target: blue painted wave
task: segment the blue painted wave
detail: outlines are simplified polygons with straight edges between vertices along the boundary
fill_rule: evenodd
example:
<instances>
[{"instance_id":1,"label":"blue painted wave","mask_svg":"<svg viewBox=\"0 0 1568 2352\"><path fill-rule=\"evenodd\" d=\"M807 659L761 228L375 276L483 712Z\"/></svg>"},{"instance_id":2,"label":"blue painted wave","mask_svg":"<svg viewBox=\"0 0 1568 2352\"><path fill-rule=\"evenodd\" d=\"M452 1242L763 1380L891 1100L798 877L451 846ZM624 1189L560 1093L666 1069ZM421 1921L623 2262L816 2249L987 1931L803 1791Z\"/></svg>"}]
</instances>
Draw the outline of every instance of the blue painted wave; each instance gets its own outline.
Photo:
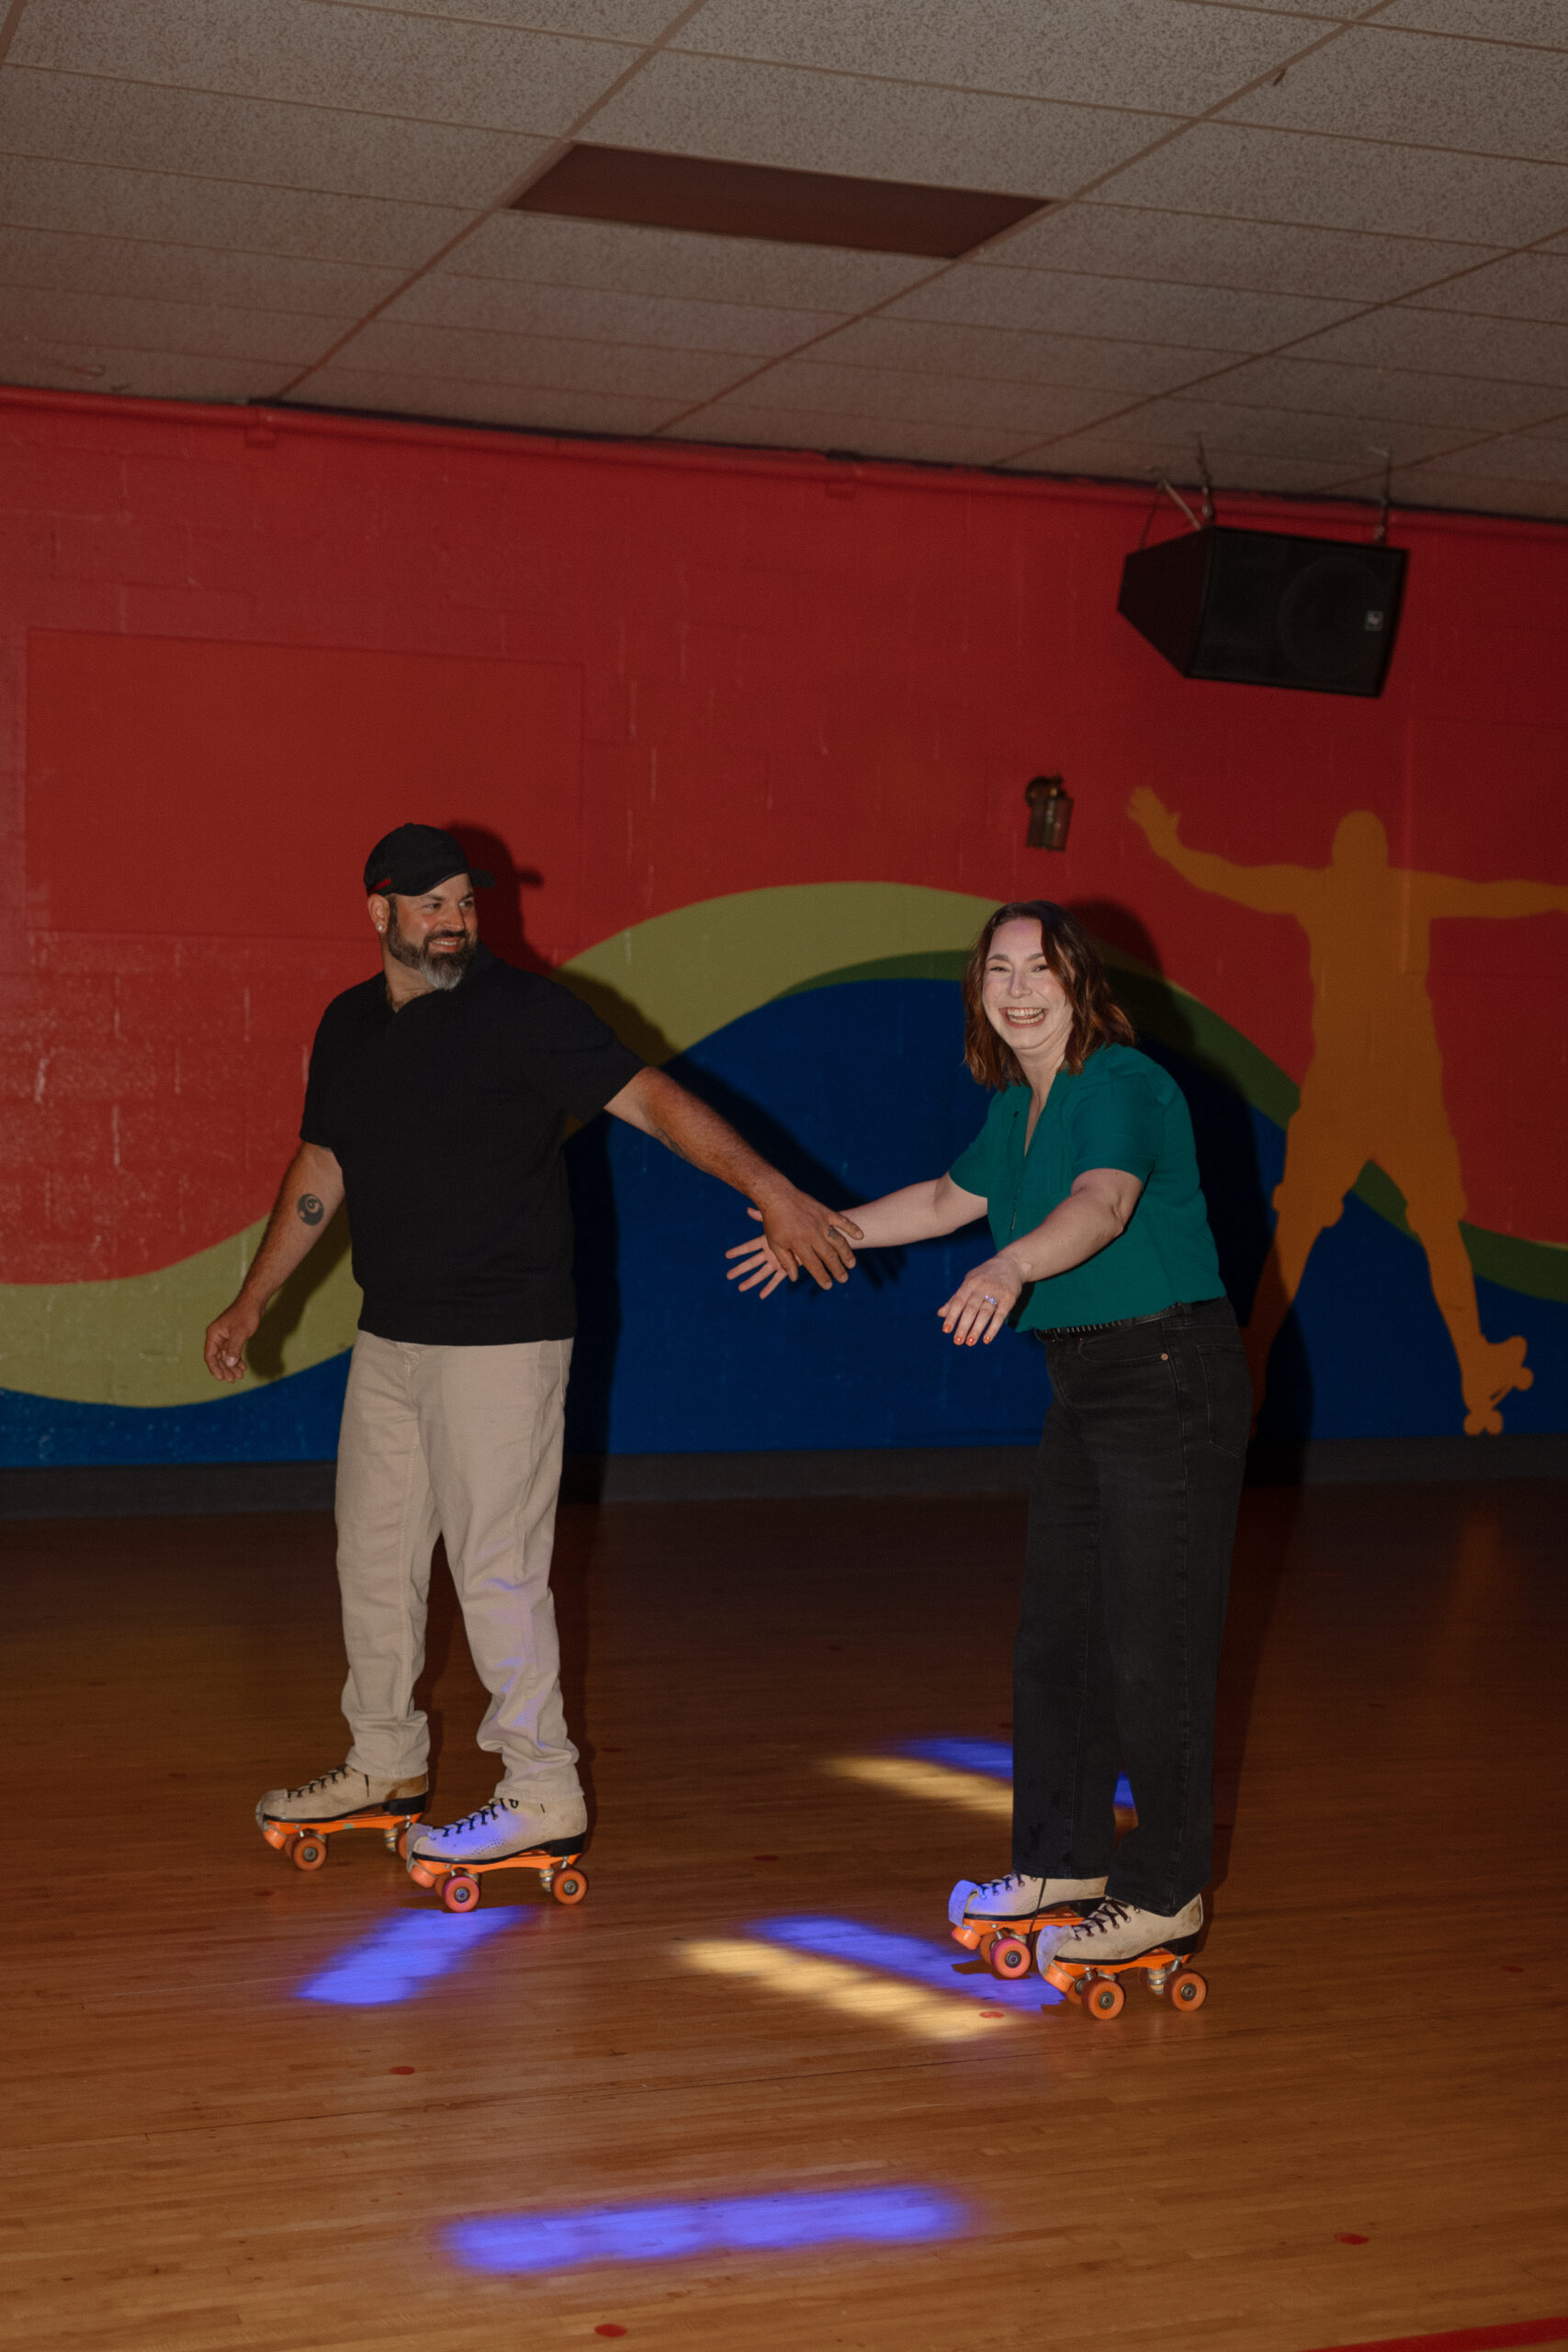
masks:
<instances>
[{"instance_id":1,"label":"blue painted wave","mask_svg":"<svg viewBox=\"0 0 1568 2352\"><path fill-rule=\"evenodd\" d=\"M1049 1398L1043 1349L1008 1331L988 1349L957 1351L942 1336L935 1310L988 1245L984 1228L899 1251L867 1253L849 1285L825 1297L804 1281L763 1304L725 1282L724 1247L752 1230L738 1197L622 1124L599 1118L572 1138L566 1150L577 1215L581 1326L569 1402L568 1447L578 1453L636 1453L1032 1444ZM987 1099L964 1071L958 989L947 980L858 981L781 1000L731 1024L670 1066L804 1187L844 1206L947 1168L981 1125ZM1325 1438L1460 1433L1464 1414L1457 1368L1419 1248L1353 1197L1314 1249L1294 1312L1275 1349L1264 1433ZM83 1406L0 1391L0 1464L325 1459L334 1453L346 1357L239 1397L168 1409ZM1219 1079L1168 1047L1148 1046L1187 1092L1225 1286L1245 1315L1267 1252L1285 1136ZM1568 1425L1568 1306L1480 1283L1481 1317L1491 1338L1526 1335L1536 1385L1504 1406L1509 1431L1549 1430Z\"/></svg>"}]
</instances>

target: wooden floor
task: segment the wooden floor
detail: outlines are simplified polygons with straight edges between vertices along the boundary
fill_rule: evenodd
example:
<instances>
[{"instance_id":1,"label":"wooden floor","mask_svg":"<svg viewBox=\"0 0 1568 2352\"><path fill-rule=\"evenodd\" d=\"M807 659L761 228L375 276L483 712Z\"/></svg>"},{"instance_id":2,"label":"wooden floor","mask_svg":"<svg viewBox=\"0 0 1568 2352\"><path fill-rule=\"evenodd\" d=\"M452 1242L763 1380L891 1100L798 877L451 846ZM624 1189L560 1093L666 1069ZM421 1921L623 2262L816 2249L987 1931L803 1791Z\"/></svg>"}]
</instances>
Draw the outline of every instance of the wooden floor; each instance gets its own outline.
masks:
<instances>
[{"instance_id":1,"label":"wooden floor","mask_svg":"<svg viewBox=\"0 0 1568 2352\"><path fill-rule=\"evenodd\" d=\"M1202 2011L1185 2018L1136 1990L1114 2024L1058 2006L993 2007L944 1934L948 1886L1006 1866L998 1783L898 1755L939 1736L1006 1741L1009 1640L1022 1517L1010 1501L626 1505L564 1514L558 1575L573 1723L590 1758L598 1817L581 1909L545 1905L517 1873L486 1883L481 1939L436 1943L448 1922L369 1835L337 1840L323 1871L305 1877L265 1847L251 1821L257 1792L342 1757L331 1523L310 1517L35 1523L6 1530L11 1603L6 2039L11 2052L9 2338L30 2352L543 2351L624 2332L630 2346L942 2352L1054 2344L1292 2352L1568 2313L1564 2177L1563 1487L1519 1484L1254 1491L1246 1501L1223 1704L1222 1848ZM606 2257L520 2277L469 2268L448 2232L468 2218L904 2190L942 2200L948 2233L929 2241ZM448 1597L436 1611L431 1683L440 1737L438 1818L482 1800L493 1777L471 1744L480 1702ZM391 1927L441 1971L389 1988L355 1974L367 1939ZM359 2001L301 1996L324 1978Z\"/></svg>"}]
</instances>

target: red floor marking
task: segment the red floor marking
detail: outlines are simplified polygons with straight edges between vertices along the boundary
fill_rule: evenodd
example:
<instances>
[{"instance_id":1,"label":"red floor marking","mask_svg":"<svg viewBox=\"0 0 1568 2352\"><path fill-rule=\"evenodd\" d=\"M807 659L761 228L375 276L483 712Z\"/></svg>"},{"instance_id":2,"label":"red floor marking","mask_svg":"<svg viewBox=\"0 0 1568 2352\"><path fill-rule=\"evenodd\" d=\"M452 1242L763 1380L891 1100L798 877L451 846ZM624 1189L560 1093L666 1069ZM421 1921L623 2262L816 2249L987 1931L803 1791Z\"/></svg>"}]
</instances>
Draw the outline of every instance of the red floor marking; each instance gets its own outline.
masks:
<instances>
[{"instance_id":1,"label":"red floor marking","mask_svg":"<svg viewBox=\"0 0 1568 2352\"><path fill-rule=\"evenodd\" d=\"M1512 2347L1548 2346L1568 2342L1568 2315L1359 2343L1321 2348L1323 2352L1511 2352Z\"/></svg>"}]
</instances>

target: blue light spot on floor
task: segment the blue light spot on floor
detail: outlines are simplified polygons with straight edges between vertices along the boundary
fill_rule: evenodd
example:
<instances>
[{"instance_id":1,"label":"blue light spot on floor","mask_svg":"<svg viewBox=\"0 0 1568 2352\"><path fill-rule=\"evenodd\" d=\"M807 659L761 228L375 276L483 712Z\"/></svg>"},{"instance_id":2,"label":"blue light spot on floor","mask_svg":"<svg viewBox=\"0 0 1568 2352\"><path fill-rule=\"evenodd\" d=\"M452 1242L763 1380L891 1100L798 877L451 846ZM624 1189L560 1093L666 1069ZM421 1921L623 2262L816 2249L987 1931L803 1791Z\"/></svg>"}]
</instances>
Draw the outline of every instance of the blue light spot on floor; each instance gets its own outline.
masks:
<instances>
[{"instance_id":1,"label":"blue light spot on floor","mask_svg":"<svg viewBox=\"0 0 1568 2352\"><path fill-rule=\"evenodd\" d=\"M991 2006L1033 2010L1060 2002L1064 1996L1032 1973L1021 1979L998 1980L987 1968L976 1968L974 1956L950 1941L933 1942L829 1917L801 1917L770 1920L753 1925L747 1932L760 1939L898 1977Z\"/></svg>"},{"instance_id":2,"label":"blue light spot on floor","mask_svg":"<svg viewBox=\"0 0 1568 2352\"><path fill-rule=\"evenodd\" d=\"M1012 1748L1009 1743L954 1737L914 1741L903 1745L898 1752L913 1758L1006 1781L1012 1779Z\"/></svg>"},{"instance_id":3,"label":"blue light spot on floor","mask_svg":"<svg viewBox=\"0 0 1568 2352\"><path fill-rule=\"evenodd\" d=\"M956 2235L965 2228L968 2217L954 2199L925 2188L883 2188L836 2193L792 2193L677 2203L601 2207L488 2217L451 2224L442 2233L446 2250L468 2267L494 2273L539 2273L594 2263L670 2260L702 2253L768 2253L840 2242L898 2245Z\"/></svg>"},{"instance_id":4,"label":"blue light spot on floor","mask_svg":"<svg viewBox=\"0 0 1568 2352\"><path fill-rule=\"evenodd\" d=\"M1009 1781L1012 1779L1012 1747L1007 1743L970 1738L948 1737L905 1743L897 1752L912 1758ZM1136 1810L1128 1778L1124 1774L1117 1781L1114 1802L1118 1808Z\"/></svg>"},{"instance_id":5,"label":"blue light spot on floor","mask_svg":"<svg viewBox=\"0 0 1568 2352\"><path fill-rule=\"evenodd\" d=\"M394 2004L423 1990L427 1984L462 1963L474 1948L502 1929L521 1924L513 1908L450 1915L442 1910L402 1913L369 1936L350 1946L300 1988L300 1998L349 2006Z\"/></svg>"}]
</instances>

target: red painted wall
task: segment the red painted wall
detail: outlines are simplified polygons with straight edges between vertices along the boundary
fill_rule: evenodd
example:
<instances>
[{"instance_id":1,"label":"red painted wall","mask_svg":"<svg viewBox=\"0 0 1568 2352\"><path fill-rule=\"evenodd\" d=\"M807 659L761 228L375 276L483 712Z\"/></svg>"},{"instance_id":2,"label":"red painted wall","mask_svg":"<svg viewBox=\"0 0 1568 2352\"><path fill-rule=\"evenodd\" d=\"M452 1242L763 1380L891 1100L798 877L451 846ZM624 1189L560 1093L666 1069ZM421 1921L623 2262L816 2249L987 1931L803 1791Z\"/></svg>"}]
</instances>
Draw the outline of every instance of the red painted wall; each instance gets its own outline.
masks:
<instances>
[{"instance_id":1,"label":"red painted wall","mask_svg":"<svg viewBox=\"0 0 1568 2352\"><path fill-rule=\"evenodd\" d=\"M1149 503L1129 489L103 401L4 392L0 934L0 1279L51 1283L166 1265L236 1230L265 1208L296 1127L304 1048L324 998L370 969L357 869L376 832L410 816L488 829L519 873L529 946L552 963L648 914L761 884L869 878L1099 902L1099 927L1158 963L1298 1077L1310 1052L1306 946L1292 925L1203 898L1156 860L1124 813L1132 787L1151 782L1195 842L1244 861L1320 863L1347 808L1382 814L1395 861L1474 876L1568 877L1567 530L1427 515L1396 518L1412 574L1389 687L1380 703L1182 682L1115 614L1117 579ZM1568 922L1439 923L1432 989L1474 1223L1568 1243L1568 1193L1558 1160ZM1063 771L1078 805L1066 857L1026 851L1021 786L1038 771ZM1362 536L1365 512L1227 498L1226 520Z\"/></svg>"}]
</instances>

